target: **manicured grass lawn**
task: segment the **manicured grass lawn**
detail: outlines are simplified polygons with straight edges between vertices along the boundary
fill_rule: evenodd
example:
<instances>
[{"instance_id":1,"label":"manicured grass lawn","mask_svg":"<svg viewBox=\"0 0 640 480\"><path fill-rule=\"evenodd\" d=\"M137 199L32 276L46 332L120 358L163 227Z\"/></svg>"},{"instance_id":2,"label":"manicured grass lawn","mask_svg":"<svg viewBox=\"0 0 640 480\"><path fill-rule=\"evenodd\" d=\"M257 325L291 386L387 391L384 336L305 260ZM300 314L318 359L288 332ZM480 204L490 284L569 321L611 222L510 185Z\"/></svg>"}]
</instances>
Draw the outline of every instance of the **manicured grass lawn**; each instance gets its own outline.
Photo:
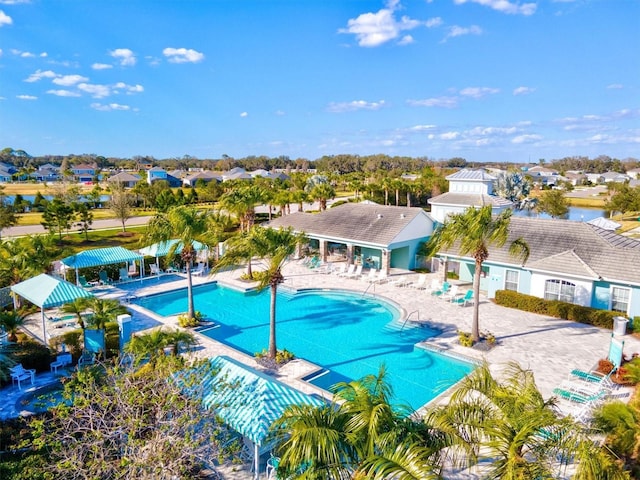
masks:
<instances>
[{"instance_id":1,"label":"manicured grass lawn","mask_svg":"<svg viewBox=\"0 0 640 480\"><path fill-rule=\"evenodd\" d=\"M138 227L127 227L126 232L121 232L121 229L90 231L88 235L89 239L87 241L83 233L73 233L63 236L63 240L60 246L64 252L63 257L69 256L82 251L91 249L121 246L130 250L137 249L145 246L140 243L145 227L141 226Z\"/></svg>"},{"instance_id":2,"label":"manicured grass lawn","mask_svg":"<svg viewBox=\"0 0 640 480\"><path fill-rule=\"evenodd\" d=\"M18 225L24 226L29 225L40 225L42 221L42 212L28 212L30 213L19 214L18 217L19 218ZM116 218L113 212L109 209L93 209L92 211L94 220L112 219ZM152 215L149 210L133 210L132 216Z\"/></svg>"}]
</instances>

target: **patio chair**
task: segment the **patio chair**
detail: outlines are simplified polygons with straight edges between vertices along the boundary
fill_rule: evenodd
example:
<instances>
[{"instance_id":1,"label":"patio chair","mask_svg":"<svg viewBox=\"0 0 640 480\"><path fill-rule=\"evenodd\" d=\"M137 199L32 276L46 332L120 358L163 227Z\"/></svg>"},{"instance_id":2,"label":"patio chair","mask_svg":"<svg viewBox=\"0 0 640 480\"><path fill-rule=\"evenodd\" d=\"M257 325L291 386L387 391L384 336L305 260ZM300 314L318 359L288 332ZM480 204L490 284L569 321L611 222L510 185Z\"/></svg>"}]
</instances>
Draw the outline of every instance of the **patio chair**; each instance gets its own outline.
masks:
<instances>
[{"instance_id":1,"label":"patio chair","mask_svg":"<svg viewBox=\"0 0 640 480\"><path fill-rule=\"evenodd\" d=\"M448 282L444 282L441 288L437 290L431 291L431 295L435 296L440 297L447 293L450 289L452 285Z\"/></svg>"},{"instance_id":2,"label":"patio chair","mask_svg":"<svg viewBox=\"0 0 640 480\"><path fill-rule=\"evenodd\" d=\"M466 292L464 296L451 299L451 303L462 306L466 306L468 302L472 302L473 300L473 289L472 291L471 289Z\"/></svg>"},{"instance_id":3,"label":"patio chair","mask_svg":"<svg viewBox=\"0 0 640 480\"><path fill-rule=\"evenodd\" d=\"M84 288L90 288L94 287L98 285L98 282L89 282L84 275L79 275L78 278L78 284Z\"/></svg>"},{"instance_id":4,"label":"patio chair","mask_svg":"<svg viewBox=\"0 0 640 480\"><path fill-rule=\"evenodd\" d=\"M108 276L107 272L105 270L101 270L99 273L100 284L105 285L111 285L113 282Z\"/></svg>"},{"instance_id":5,"label":"patio chair","mask_svg":"<svg viewBox=\"0 0 640 480\"><path fill-rule=\"evenodd\" d=\"M347 278L355 279L359 278L362 274L363 266L362 264L358 264L353 272L344 276Z\"/></svg>"},{"instance_id":6,"label":"patio chair","mask_svg":"<svg viewBox=\"0 0 640 480\"><path fill-rule=\"evenodd\" d=\"M342 262L339 267L334 269L333 272L335 274L339 276L347 272L348 265L346 262Z\"/></svg>"},{"instance_id":7,"label":"patio chair","mask_svg":"<svg viewBox=\"0 0 640 480\"><path fill-rule=\"evenodd\" d=\"M426 289L427 292L432 293L436 291L441 290L442 286L442 285L438 280L437 278L433 278L430 284Z\"/></svg>"},{"instance_id":8,"label":"patio chair","mask_svg":"<svg viewBox=\"0 0 640 480\"><path fill-rule=\"evenodd\" d=\"M386 283L388 280L388 275L386 271L384 270L380 270L378 274L373 280L372 282L378 284Z\"/></svg>"},{"instance_id":9,"label":"patio chair","mask_svg":"<svg viewBox=\"0 0 640 480\"><path fill-rule=\"evenodd\" d=\"M205 271L205 264L201 262L198 265L195 269L191 271L192 276L200 276L204 275Z\"/></svg>"},{"instance_id":10,"label":"patio chair","mask_svg":"<svg viewBox=\"0 0 640 480\"><path fill-rule=\"evenodd\" d=\"M58 372L58 368L63 368L72 363L72 358L71 353L65 352L67 353L62 353L57 355L56 360L50 364L51 372L57 374Z\"/></svg>"},{"instance_id":11,"label":"patio chair","mask_svg":"<svg viewBox=\"0 0 640 480\"><path fill-rule=\"evenodd\" d=\"M568 390L561 388L555 388L553 391L554 394L563 399L572 402L582 404L588 404L597 403L603 400L606 396L607 392L603 390L591 395L581 393L574 391Z\"/></svg>"},{"instance_id":12,"label":"patio chair","mask_svg":"<svg viewBox=\"0 0 640 480\"><path fill-rule=\"evenodd\" d=\"M20 363L9 369L13 385L17 382L19 388L21 391L21 382L25 380L31 380L31 385L35 385L34 384L36 369L25 369Z\"/></svg>"},{"instance_id":13,"label":"patio chair","mask_svg":"<svg viewBox=\"0 0 640 480\"><path fill-rule=\"evenodd\" d=\"M354 273L356 267L355 264L350 264L345 272L337 274L339 276L347 277Z\"/></svg>"},{"instance_id":14,"label":"patio chair","mask_svg":"<svg viewBox=\"0 0 640 480\"><path fill-rule=\"evenodd\" d=\"M366 276L363 275L361 278L370 283L375 281L378 275L378 271L374 268L371 268Z\"/></svg>"},{"instance_id":15,"label":"patio chair","mask_svg":"<svg viewBox=\"0 0 640 480\"><path fill-rule=\"evenodd\" d=\"M159 275L163 272L162 271L157 264L150 264L150 274L153 275Z\"/></svg>"},{"instance_id":16,"label":"patio chair","mask_svg":"<svg viewBox=\"0 0 640 480\"><path fill-rule=\"evenodd\" d=\"M88 366L93 365L95 362L95 357L94 353L86 351L84 351L80 357L77 365L78 369Z\"/></svg>"},{"instance_id":17,"label":"patio chair","mask_svg":"<svg viewBox=\"0 0 640 480\"><path fill-rule=\"evenodd\" d=\"M130 280L129 274L127 269L125 268L120 268L119 271L119 280L122 282Z\"/></svg>"},{"instance_id":18,"label":"patio chair","mask_svg":"<svg viewBox=\"0 0 640 480\"><path fill-rule=\"evenodd\" d=\"M398 279L390 281L389 285L396 287L403 287L407 285L408 284L407 277L403 275L398 278Z\"/></svg>"},{"instance_id":19,"label":"patio chair","mask_svg":"<svg viewBox=\"0 0 640 480\"><path fill-rule=\"evenodd\" d=\"M456 285L452 285L451 287L440 296L441 299L451 301L458 295L458 288L460 288Z\"/></svg>"},{"instance_id":20,"label":"patio chair","mask_svg":"<svg viewBox=\"0 0 640 480\"><path fill-rule=\"evenodd\" d=\"M426 281L427 279L427 275L425 274L419 274L418 279L418 280L408 285L411 288L422 289L426 289L427 287Z\"/></svg>"}]
</instances>

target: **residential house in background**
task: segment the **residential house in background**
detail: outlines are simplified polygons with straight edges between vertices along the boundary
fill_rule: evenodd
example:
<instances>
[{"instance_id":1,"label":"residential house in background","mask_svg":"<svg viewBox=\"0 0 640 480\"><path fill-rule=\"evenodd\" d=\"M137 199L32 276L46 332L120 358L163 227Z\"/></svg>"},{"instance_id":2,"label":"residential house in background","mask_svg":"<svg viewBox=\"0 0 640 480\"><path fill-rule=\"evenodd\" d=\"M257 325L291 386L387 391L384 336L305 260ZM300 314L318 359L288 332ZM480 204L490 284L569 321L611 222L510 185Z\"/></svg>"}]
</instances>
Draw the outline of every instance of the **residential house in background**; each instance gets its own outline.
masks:
<instances>
[{"instance_id":1,"label":"residential house in background","mask_svg":"<svg viewBox=\"0 0 640 480\"><path fill-rule=\"evenodd\" d=\"M542 186L555 186L562 178L557 170L542 166L538 165L533 167L525 167L522 172L528 177L529 177L534 184Z\"/></svg>"},{"instance_id":2,"label":"residential house in background","mask_svg":"<svg viewBox=\"0 0 640 480\"><path fill-rule=\"evenodd\" d=\"M125 188L133 188L141 180L139 176L123 171L111 176L107 180L107 182L113 184L117 183L122 185Z\"/></svg>"},{"instance_id":3,"label":"residential house in background","mask_svg":"<svg viewBox=\"0 0 640 480\"><path fill-rule=\"evenodd\" d=\"M98 169L95 165L85 164L79 164L70 168L77 182L82 183L88 183L92 182L97 175Z\"/></svg>"},{"instance_id":4,"label":"residential house in background","mask_svg":"<svg viewBox=\"0 0 640 480\"><path fill-rule=\"evenodd\" d=\"M198 171L200 172L191 173L182 179L183 185L194 187L198 181L203 182L207 184L213 181L217 182L221 182L222 178L218 175L213 172L207 171Z\"/></svg>"},{"instance_id":5,"label":"residential house in background","mask_svg":"<svg viewBox=\"0 0 640 480\"><path fill-rule=\"evenodd\" d=\"M481 169L474 170L468 169L463 169L445 178L449 181L449 191L428 200L431 207L431 217L442 224L448 215L454 213L460 213L471 206L479 208L488 205L492 205L492 213L497 214L513 206L513 202L495 195L493 187L496 177Z\"/></svg>"},{"instance_id":6,"label":"residential house in background","mask_svg":"<svg viewBox=\"0 0 640 480\"><path fill-rule=\"evenodd\" d=\"M613 171L609 171L602 174L602 182L607 183L612 182L623 183L631 179L625 174Z\"/></svg>"},{"instance_id":7,"label":"residential house in background","mask_svg":"<svg viewBox=\"0 0 640 480\"><path fill-rule=\"evenodd\" d=\"M173 176L169 174L163 169L159 167L151 167L147 172L147 182L150 184L160 180L167 181L170 187L178 187L182 186L182 182L180 179Z\"/></svg>"}]
</instances>

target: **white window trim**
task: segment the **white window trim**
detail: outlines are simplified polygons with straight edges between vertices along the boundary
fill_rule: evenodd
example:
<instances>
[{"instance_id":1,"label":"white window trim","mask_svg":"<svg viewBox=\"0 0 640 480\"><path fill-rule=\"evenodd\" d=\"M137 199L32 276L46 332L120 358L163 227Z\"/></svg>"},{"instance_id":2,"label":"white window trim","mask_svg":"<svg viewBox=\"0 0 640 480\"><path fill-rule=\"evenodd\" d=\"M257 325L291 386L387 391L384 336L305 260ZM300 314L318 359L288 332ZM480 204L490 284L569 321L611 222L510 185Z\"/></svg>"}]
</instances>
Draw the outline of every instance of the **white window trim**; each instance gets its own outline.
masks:
<instances>
[{"instance_id":1,"label":"white window trim","mask_svg":"<svg viewBox=\"0 0 640 480\"><path fill-rule=\"evenodd\" d=\"M609 306L609 310L612 310L613 306L613 293L614 289L627 290L629 294L628 293L627 309L624 313L628 315L631 305L632 293L632 289L628 287L619 286L615 285L610 286ZM624 312L619 312L622 313Z\"/></svg>"},{"instance_id":2,"label":"white window trim","mask_svg":"<svg viewBox=\"0 0 640 480\"><path fill-rule=\"evenodd\" d=\"M516 289L512 291L519 291L519 283L520 271L511 269L505 269L504 282L503 289L507 290L506 286L507 282L507 273L510 272L514 272L516 275Z\"/></svg>"}]
</instances>

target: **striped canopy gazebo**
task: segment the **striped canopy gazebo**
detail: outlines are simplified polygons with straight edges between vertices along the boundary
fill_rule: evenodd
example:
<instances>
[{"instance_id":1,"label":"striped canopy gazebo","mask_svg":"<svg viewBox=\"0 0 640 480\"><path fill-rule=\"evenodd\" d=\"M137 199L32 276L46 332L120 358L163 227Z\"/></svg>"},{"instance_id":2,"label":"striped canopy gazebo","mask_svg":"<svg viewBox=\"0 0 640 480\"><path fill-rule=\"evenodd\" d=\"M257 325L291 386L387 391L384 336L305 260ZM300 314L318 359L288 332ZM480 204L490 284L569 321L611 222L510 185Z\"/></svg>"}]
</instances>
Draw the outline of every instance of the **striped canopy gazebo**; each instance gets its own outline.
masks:
<instances>
[{"instance_id":1,"label":"striped canopy gazebo","mask_svg":"<svg viewBox=\"0 0 640 480\"><path fill-rule=\"evenodd\" d=\"M139 261L141 266L141 274L144 275L144 264L142 255L138 253L128 250L120 246L115 247L101 248L83 251L77 254L65 258L61 260L62 264L66 267L75 269L76 273L76 283L79 283L78 269L120 263L128 263Z\"/></svg>"},{"instance_id":2,"label":"striped canopy gazebo","mask_svg":"<svg viewBox=\"0 0 640 480\"><path fill-rule=\"evenodd\" d=\"M163 242L159 242L142 248L137 251L142 255L149 257L155 257L159 272L159 257L167 256L171 249L175 248L174 253L179 254L182 250L183 246L179 239L174 239ZM194 249L198 252L209 250L207 246L200 242L194 240L193 245Z\"/></svg>"},{"instance_id":3,"label":"striped canopy gazebo","mask_svg":"<svg viewBox=\"0 0 640 480\"><path fill-rule=\"evenodd\" d=\"M323 400L306 394L284 384L269 376L250 368L227 356L217 356L201 367L202 377L200 384L204 390L202 402L206 408L214 409L217 415L227 424L252 442L254 447L254 476L258 478L260 447L264 445L274 421L280 417L286 408L292 405L312 405L319 406L324 404Z\"/></svg>"},{"instance_id":4,"label":"striped canopy gazebo","mask_svg":"<svg viewBox=\"0 0 640 480\"><path fill-rule=\"evenodd\" d=\"M41 308L42 317L43 339L46 345L46 330L44 309L53 308L73 301L78 298L88 298L93 296L90 292L65 280L45 274L41 274L37 276L12 286L11 291L27 300L37 306Z\"/></svg>"}]
</instances>

